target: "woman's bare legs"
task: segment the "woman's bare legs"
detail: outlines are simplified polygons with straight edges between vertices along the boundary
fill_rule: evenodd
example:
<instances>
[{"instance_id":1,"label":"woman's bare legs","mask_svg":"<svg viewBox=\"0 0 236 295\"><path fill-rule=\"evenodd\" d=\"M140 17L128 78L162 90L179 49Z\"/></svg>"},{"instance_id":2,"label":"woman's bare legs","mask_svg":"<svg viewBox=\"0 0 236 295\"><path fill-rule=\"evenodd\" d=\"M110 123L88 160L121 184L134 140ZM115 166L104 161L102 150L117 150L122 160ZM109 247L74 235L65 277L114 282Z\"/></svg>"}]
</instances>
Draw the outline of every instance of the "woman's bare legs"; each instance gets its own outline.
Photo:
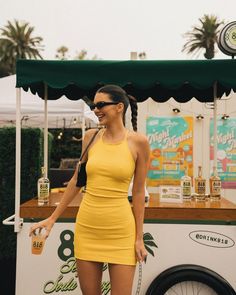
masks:
<instances>
[{"instance_id":1,"label":"woman's bare legs","mask_svg":"<svg viewBox=\"0 0 236 295\"><path fill-rule=\"evenodd\" d=\"M110 264L109 265L109 270L111 286L111 295L131 295L132 293L132 288L135 271L135 266L130 265Z\"/></svg>"},{"instance_id":2,"label":"woman's bare legs","mask_svg":"<svg viewBox=\"0 0 236 295\"><path fill-rule=\"evenodd\" d=\"M77 260L77 271L81 290L83 295L100 295L101 293L101 286L103 267L103 263L97 262L86 261L78 259Z\"/></svg>"}]
</instances>

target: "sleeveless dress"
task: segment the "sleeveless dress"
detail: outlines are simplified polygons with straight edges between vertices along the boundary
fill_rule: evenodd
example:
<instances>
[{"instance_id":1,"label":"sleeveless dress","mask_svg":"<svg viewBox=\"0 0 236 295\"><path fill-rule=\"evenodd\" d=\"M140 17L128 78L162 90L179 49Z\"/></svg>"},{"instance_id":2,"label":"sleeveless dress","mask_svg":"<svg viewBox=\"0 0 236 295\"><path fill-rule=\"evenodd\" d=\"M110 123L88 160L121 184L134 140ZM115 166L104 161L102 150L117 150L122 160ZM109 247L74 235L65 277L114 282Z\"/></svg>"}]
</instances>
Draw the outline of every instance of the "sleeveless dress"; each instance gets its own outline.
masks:
<instances>
[{"instance_id":1,"label":"sleeveless dress","mask_svg":"<svg viewBox=\"0 0 236 295\"><path fill-rule=\"evenodd\" d=\"M112 144L104 142L103 137L104 132L103 130L101 136L90 149L88 155L88 160L86 165L87 179L86 191L83 197L76 219L74 241L74 249L75 257L82 260L109 263L131 265L136 265L135 246L135 221L131 207L128 198L128 190L130 182L134 173L135 163L127 142L127 131L124 140L118 143Z\"/></svg>"}]
</instances>

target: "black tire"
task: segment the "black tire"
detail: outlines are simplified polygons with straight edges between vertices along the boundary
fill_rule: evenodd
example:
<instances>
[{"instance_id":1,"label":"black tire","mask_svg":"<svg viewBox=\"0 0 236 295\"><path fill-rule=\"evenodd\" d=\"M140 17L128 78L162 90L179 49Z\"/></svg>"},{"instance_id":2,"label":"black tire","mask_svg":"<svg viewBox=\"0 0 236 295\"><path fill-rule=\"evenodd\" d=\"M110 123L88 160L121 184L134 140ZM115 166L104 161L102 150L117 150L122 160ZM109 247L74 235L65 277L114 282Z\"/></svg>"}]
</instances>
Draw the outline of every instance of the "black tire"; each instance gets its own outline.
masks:
<instances>
[{"instance_id":1,"label":"black tire","mask_svg":"<svg viewBox=\"0 0 236 295\"><path fill-rule=\"evenodd\" d=\"M155 278L147 290L146 295L164 295L170 288L179 283L184 282L193 281L191 282L201 283L207 286L213 290L219 295L236 295L235 291L233 289L227 281L222 277L220 275L209 269L201 266L195 265L179 265L170 268L161 273L159 276Z\"/></svg>"}]
</instances>

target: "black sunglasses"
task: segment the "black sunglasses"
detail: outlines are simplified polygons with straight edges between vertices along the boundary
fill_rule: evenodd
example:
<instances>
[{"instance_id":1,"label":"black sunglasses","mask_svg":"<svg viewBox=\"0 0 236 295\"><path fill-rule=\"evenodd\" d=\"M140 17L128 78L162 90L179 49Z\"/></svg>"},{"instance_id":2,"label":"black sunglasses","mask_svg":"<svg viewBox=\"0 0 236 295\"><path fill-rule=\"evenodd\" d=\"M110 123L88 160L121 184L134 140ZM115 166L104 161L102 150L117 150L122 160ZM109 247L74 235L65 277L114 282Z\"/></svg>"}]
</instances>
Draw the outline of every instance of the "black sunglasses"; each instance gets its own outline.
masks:
<instances>
[{"instance_id":1,"label":"black sunglasses","mask_svg":"<svg viewBox=\"0 0 236 295\"><path fill-rule=\"evenodd\" d=\"M91 110L94 110L95 108L100 109L104 107L104 106L111 105L115 105L119 103L120 102L109 102L101 101L95 104L90 104L90 106L89 106Z\"/></svg>"}]
</instances>

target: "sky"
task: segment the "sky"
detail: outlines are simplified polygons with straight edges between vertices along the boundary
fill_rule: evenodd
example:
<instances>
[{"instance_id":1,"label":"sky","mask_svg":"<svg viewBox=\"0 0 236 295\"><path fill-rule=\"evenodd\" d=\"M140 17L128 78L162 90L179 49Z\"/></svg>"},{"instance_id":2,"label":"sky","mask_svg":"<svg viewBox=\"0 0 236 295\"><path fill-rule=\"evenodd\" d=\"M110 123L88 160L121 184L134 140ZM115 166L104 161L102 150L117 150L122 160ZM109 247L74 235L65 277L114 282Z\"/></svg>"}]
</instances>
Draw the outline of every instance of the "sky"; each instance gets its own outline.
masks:
<instances>
[{"instance_id":1,"label":"sky","mask_svg":"<svg viewBox=\"0 0 236 295\"><path fill-rule=\"evenodd\" d=\"M199 19L205 14L214 14L227 23L236 20L236 0L142 0L20 0L0 0L0 27L5 26L8 20L21 20L29 22L31 26L35 27L34 36L42 36L44 48L42 55L44 59L54 59L58 48L63 45L69 48L69 53L72 59L82 48L88 51L87 57L92 58L95 54L99 59L112 60L129 60L131 51L146 52L148 60L199 59L204 58L203 54L196 56L189 56L181 51L186 40L183 36L186 32L191 30L193 26L200 24ZM219 51L214 58L230 58Z\"/></svg>"}]
</instances>

